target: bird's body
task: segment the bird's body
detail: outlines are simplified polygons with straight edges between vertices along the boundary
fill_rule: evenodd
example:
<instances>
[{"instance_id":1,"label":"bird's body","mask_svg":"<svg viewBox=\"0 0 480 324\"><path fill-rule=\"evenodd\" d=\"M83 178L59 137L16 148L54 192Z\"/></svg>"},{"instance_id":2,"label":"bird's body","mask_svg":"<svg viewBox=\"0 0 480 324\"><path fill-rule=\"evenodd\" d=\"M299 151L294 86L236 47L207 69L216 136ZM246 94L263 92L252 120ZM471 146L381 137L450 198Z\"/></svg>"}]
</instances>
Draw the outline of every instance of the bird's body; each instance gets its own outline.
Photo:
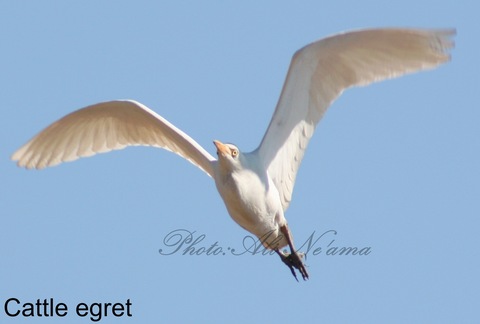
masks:
<instances>
[{"instance_id":1,"label":"bird's body","mask_svg":"<svg viewBox=\"0 0 480 324\"><path fill-rule=\"evenodd\" d=\"M309 276L302 261L293 244L293 239L284 215L291 200L297 172L309 141L317 124L333 101L346 89L353 86L363 86L379 81L426 69L434 68L450 59L449 51L453 46L453 30L375 29L344 33L325 38L306 46L294 54L279 101L267 130L258 148L251 153L242 153L235 145L213 141L217 149L218 161L194 140L159 115L140 103L130 100L111 101L97 104L75 111L49 126L11 156L21 166L38 169L102 152L123 148L130 145L142 145L160 147L181 155L212 177L230 215L240 226L257 236L264 246L277 252L296 278L295 269L299 271L305 280ZM279 250L288 245L292 254L285 254Z\"/></svg>"},{"instance_id":2,"label":"bird's body","mask_svg":"<svg viewBox=\"0 0 480 324\"><path fill-rule=\"evenodd\" d=\"M221 160L214 165L214 177L217 188L224 202L229 213L234 221L242 227L259 238L261 242L264 246L272 249L285 247L288 243L285 238L280 234L280 227L286 225L286 220L284 216L279 194L275 185L272 180L265 171L258 167L258 154L254 153L245 154L239 153L238 160L239 167L230 169L228 165L220 166Z\"/></svg>"}]
</instances>

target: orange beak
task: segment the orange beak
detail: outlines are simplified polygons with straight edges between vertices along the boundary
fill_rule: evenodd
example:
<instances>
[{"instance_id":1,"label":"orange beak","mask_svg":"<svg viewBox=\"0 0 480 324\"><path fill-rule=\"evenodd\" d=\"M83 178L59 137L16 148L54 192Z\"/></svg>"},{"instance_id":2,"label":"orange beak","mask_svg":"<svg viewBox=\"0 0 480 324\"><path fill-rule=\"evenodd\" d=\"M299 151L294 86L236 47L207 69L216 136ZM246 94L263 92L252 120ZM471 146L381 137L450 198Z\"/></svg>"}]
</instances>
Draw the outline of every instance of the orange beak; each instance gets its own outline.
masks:
<instances>
[{"instance_id":1,"label":"orange beak","mask_svg":"<svg viewBox=\"0 0 480 324\"><path fill-rule=\"evenodd\" d=\"M229 155L231 154L230 149L228 146L217 140L214 140L213 142L216 147L218 152L224 155Z\"/></svg>"}]
</instances>

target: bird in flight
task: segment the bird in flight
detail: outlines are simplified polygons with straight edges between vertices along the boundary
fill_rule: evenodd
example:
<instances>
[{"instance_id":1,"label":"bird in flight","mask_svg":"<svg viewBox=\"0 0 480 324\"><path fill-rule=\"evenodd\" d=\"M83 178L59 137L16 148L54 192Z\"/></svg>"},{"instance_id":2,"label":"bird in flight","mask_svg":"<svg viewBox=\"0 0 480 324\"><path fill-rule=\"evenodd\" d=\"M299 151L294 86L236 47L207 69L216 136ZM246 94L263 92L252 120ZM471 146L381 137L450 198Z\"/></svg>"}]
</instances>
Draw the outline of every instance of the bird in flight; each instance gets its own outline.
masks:
<instances>
[{"instance_id":1,"label":"bird in flight","mask_svg":"<svg viewBox=\"0 0 480 324\"><path fill-rule=\"evenodd\" d=\"M242 152L237 146L215 140L217 160L192 138L143 104L132 100L117 100L95 104L75 111L53 123L15 152L12 157L20 167L40 169L100 153L140 145L164 148L183 157L212 177L230 215L236 223L259 238L264 246L276 252L297 280L297 270L305 281L310 277L303 261L303 254L296 251L291 233L285 215L291 200L297 172L308 144L317 124L333 101L347 88L355 86L365 86L371 83L427 69L432 69L450 60L449 52L454 46L453 37L455 33L454 29L434 30L384 28L359 30L337 34L312 43L298 50L293 56L280 97L266 132L258 147L252 152ZM290 252L280 250L288 245Z\"/></svg>"}]
</instances>

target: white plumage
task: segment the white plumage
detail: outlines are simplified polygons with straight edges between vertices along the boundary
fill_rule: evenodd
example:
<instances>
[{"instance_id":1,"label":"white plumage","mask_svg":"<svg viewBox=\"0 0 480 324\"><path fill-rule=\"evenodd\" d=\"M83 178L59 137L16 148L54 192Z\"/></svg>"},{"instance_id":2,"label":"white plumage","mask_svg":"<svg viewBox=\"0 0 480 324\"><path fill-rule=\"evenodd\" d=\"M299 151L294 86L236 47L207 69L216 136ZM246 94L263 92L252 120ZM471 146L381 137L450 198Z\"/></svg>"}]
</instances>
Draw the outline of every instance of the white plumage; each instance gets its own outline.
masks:
<instances>
[{"instance_id":1,"label":"white plumage","mask_svg":"<svg viewBox=\"0 0 480 324\"><path fill-rule=\"evenodd\" d=\"M240 225L261 239L265 246L276 251L288 266L296 279L295 268L307 279L308 275L300 256L296 253L284 214L291 200L296 176L306 148L317 124L333 101L346 89L353 86L360 86L422 70L434 68L450 59L449 51L453 46L453 30L374 29L337 34L315 42L297 51L293 57L279 101L267 130L258 148L251 153L242 153L236 146L215 141L218 157L218 161L190 137L163 118L142 104L131 100L111 101L97 104L75 111L52 124L13 154L12 159L18 161L19 166L38 169L96 154L135 145L144 145L164 148L178 154L197 166L213 178L231 217ZM278 250L287 244L293 253L287 255Z\"/></svg>"}]
</instances>

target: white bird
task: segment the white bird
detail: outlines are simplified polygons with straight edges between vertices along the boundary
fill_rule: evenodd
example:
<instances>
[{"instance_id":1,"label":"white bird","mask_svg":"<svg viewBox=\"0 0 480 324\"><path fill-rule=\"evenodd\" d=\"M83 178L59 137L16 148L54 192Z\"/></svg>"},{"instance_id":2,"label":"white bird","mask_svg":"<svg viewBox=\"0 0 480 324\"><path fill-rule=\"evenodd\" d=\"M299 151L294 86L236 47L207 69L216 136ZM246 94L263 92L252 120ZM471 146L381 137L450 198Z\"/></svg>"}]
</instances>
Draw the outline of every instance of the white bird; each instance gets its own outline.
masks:
<instances>
[{"instance_id":1,"label":"white bird","mask_svg":"<svg viewBox=\"0 0 480 324\"><path fill-rule=\"evenodd\" d=\"M53 123L14 153L12 157L22 167L39 169L99 153L121 149L127 146L143 145L164 148L180 155L212 177L230 215L240 226L257 236L266 248L275 250L296 278L296 268L305 280L309 277L300 253L295 250L292 236L285 217L285 213L291 200L297 172L308 144L317 124L333 101L346 89L353 86L360 86L422 70L434 68L450 59L449 50L454 47L453 38L456 30L370 29L342 33L319 40L298 50L293 57L280 98L267 130L258 148L248 153L243 153L234 145L215 141L217 160L188 135L142 104L132 100L122 100L99 103L76 111ZM291 254L279 250L288 245Z\"/></svg>"}]
</instances>

